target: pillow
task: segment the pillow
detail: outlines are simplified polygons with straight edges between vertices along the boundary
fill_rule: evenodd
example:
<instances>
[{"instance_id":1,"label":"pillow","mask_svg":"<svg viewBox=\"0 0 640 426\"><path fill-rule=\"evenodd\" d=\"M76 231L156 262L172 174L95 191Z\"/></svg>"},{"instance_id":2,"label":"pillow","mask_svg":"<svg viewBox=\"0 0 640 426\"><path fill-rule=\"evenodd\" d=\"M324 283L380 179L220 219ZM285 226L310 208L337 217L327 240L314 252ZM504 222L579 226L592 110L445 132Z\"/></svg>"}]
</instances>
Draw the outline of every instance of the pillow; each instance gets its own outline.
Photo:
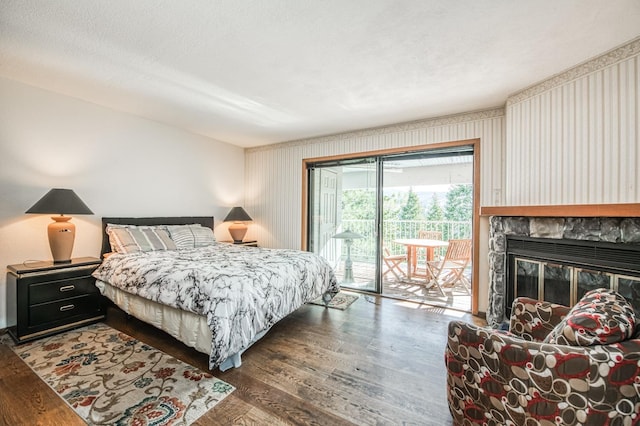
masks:
<instances>
[{"instance_id":1,"label":"pillow","mask_svg":"<svg viewBox=\"0 0 640 426\"><path fill-rule=\"evenodd\" d=\"M143 252L163 250L177 250L176 244L171 239L168 232L164 226L143 226L139 227L135 226L122 226L118 225L114 226L108 224L106 230L109 236L109 240L113 251L120 253L128 253Z\"/></svg>"},{"instance_id":2,"label":"pillow","mask_svg":"<svg viewBox=\"0 0 640 426\"><path fill-rule=\"evenodd\" d=\"M178 249L187 249L208 246L215 243L215 237L211 228L201 226L197 224L195 225L171 225L167 226L171 238L174 242Z\"/></svg>"},{"instance_id":3,"label":"pillow","mask_svg":"<svg viewBox=\"0 0 640 426\"><path fill-rule=\"evenodd\" d=\"M567 315L547 336L543 341L547 343L576 346L585 346L609 344L625 340L633 336L636 320L634 310L624 297L611 289L596 289L586 293L578 303L571 309Z\"/></svg>"}]
</instances>

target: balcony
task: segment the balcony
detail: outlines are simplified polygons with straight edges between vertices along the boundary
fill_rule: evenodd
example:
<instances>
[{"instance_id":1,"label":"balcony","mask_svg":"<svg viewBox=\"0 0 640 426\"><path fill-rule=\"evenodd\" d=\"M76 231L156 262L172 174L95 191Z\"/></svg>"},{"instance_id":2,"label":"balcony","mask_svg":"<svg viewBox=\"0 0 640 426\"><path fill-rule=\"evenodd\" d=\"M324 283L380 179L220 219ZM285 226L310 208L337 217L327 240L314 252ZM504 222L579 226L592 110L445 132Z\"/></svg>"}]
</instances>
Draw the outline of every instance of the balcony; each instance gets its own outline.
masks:
<instances>
[{"instance_id":1,"label":"balcony","mask_svg":"<svg viewBox=\"0 0 640 426\"><path fill-rule=\"evenodd\" d=\"M390 297L416 302L468 311L471 307L471 297L460 285L445 289L445 296L432 289L428 288L427 281L424 277L414 277L410 280L396 278L391 272L383 277L383 295ZM348 229L365 237L353 240L351 248L351 259L353 263L353 271L354 283L343 285L356 289L370 289L374 288L376 260L376 252L375 225L373 220L344 220L341 224L340 230ZM472 232L471 222L443 221L435 221L385 220L384 225L384 246L394 255L406 255L406 249L404 245L392 243L398 239L417 238L420 230L441 232L443 241L454 239L466 239L471 238ZM336 240L331 240L336 246L327 251L336 253L333 262L339 282L343 280L346 256L346 250L342 241ZM424 265L426 250L418 250L418 265ZM436 249L436 255L444 255L445 248ZM471 272L470 265L464 273L470 280ZM400 266L404 271L408 265L404 262ZM383 272L387 269L383 262Z\"/></svg>"}]
</instances>

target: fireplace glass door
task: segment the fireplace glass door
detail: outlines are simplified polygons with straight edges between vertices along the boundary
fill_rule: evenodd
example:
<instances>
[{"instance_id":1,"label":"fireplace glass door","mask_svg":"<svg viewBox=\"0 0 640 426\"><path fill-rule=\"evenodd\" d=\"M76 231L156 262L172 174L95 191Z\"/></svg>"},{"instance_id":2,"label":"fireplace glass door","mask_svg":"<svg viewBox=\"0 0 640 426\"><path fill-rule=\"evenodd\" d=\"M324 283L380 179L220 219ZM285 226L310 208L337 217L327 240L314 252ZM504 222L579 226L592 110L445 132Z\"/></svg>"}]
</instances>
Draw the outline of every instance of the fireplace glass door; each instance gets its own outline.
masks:
<instances>
[{"instance_id":1,"label":"fireplace glass door","mask_svg":"<svg viewBox=\"0 0 640 426\"><path fill-rule=\"evenodd\" d=\"M535 299L544 300L568 306L571 304L572 294L573 271L572 268L562 265L521 258L515 258L516 271L515 286L515 297L527 297Z\"/></svg>"},{"instance_id":2,"label":"fireplace glass door","mask_svg":"<svg viewBox=\"0 0 640 426\"><path fill-rule=\"evenodd\" d=\"M543 264L543 300L546 300L567 306L571 306L573 268L564 265L549 263Z\"/></svg>"},{"instance_id":3,"label":"fireplace glass door","mask_svg":"<svg viewBox=\"0 0 640 426\"><path fill-rule=\"evenodd\" d=\"M515 286L515 291L516 297L527 297L535 299L540 299L540 262L524 259L515 259L516 269L517 270Z\"/></svg>"},{"instance_id":4,"label":"fireplace glass door","mask_svg":"<svg viewBox=\"0 0 640 426\"><path fill-rule=\"evenodd\" d=\"M617 275L615 277L616 288L619 293L628 300L630 301L636 313L636 314L640 314L640 277L636 277Z\"/></svg>"},{"instance_id":5,"label":"fireplace glass door","mask_svg":"<svg viewBox=\"0 0 640 426\"><path fill-rule=\"evenodd\" d=\"M640 313L640 277L630 276L602 271L592 270L584 268L525 258L515 257L513 266L515 267L514 282L513 288L515 297L525 297L552 302L572 307L578 301L589 291L596 289L603 288L616 290L632 304L636 312Z\"/></svg>"},{"instance_id":6,"label":"fireplace glass door","mask_svg":"<svg viewBox=\"0 0 640 426\"><path fill-rule=\"evenodd\" d=\"M583 269L577 269L576 272L577 292L576 297L576 301L580 299L587 292L595 289L602 288L611 289L614 282L614 274L598 271Z\"/></svg>"}]
</instances>

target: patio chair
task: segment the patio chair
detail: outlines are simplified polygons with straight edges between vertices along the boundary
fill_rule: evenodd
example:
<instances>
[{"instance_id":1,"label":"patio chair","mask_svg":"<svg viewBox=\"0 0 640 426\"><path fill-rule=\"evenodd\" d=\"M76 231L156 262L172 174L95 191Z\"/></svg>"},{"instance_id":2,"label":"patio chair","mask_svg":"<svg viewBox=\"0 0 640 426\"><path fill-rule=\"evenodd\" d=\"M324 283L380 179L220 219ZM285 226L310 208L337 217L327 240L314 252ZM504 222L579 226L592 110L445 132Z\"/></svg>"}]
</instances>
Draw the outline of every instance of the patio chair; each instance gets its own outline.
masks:
<instances>
[{"instance_id":1,"label":"patio chair","mask_svg":"<svg viewBox=\"0 0 640 426\"><path fill-rule=\"evenodd\" d=\"M442 295L445 295L443 288L448 287L453 287L460 284L467 294L471 294L470 283L464 273L471 260L472 239L463 239L461 240L450 240L443 259L426 262L427 271L430 277L429 284L437 288Z\"/></svg>"},{"instance_id":2,"label":"patio chair","mask_svg":"<svg viewBox=\"0 0 640 426\"><path fill-rule=\"evenodd\" d=\"M439 231L435 231L419 230L418 233L418 238L423 239L442 240L443 234Z\"/></svg>"},{"instance_id":3,"label":"patio chair","mask_svg":"<svg viewBox=\"0 0 640 426\"><path fill-rule=\"evenodd\" d=\"M402 254L400 255L393 255L386 246L383 249L383 260L387 267L383 274L383 280L386 275L390 272L395 276L397 280L400 280L406 276L400 265L406 260L406 256Z\"/></svg>"}]
</instances>

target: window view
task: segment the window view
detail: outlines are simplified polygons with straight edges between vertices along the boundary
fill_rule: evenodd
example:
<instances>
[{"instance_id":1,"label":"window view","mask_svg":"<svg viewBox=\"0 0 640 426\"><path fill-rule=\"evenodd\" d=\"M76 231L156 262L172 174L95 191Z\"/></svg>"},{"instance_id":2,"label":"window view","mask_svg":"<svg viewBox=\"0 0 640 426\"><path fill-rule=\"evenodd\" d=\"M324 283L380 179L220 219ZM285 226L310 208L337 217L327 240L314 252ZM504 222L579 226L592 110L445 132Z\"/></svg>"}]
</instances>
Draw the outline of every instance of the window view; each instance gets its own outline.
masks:
<instances>
[{"instance_id":1,"label":"window view","mask_svg":"<svg viewBox=\"0 0 640 426\"><path fill-rule=\"evenodd\" d=\"M464 310L471 309L471 245L473 210L473 151L459 149L455 151L428 151L394 156L390 155L372 158L313 165L310 169L310 189L309 248L330 260L343 287L380 293L392 297L453 307Z\"/></svg>"}]
</instances>

